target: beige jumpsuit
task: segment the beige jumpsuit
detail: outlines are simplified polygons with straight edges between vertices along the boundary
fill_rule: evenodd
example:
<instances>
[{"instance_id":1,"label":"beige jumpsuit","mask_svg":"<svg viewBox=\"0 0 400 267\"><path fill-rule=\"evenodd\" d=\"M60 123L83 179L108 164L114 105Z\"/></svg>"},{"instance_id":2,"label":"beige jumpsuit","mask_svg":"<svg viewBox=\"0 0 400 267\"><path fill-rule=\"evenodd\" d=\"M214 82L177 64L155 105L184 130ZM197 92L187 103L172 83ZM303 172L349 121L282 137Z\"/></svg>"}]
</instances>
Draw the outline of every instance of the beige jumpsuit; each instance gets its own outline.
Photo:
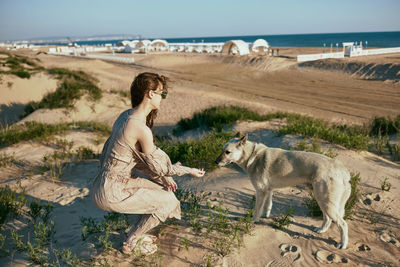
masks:
<instances>
[{"instance_id":1,"label":"beige jumpsuit","mask_svg":"<svg viewBox=\"0 0 400 267\"><path fill-rule=\"evenodd\" d=\"M100 209L122 213L133 214L149 214L161 221L174 217L180 220L180 203L175 196L173 192L167 191L161 183L160 177L164 176L179 175L183 175L190 172L191 168L180 165L180 163L172 164L167 154L157 147L151 154L145 154L139 151L134 147L130 146L124 135L126 124L131 118L133 109L130 109L123 112L114 123L111 135L105 143L100 159L100 168L94 180L91 192L91 197L93 201Z\"/></svg>"}]
</instances>

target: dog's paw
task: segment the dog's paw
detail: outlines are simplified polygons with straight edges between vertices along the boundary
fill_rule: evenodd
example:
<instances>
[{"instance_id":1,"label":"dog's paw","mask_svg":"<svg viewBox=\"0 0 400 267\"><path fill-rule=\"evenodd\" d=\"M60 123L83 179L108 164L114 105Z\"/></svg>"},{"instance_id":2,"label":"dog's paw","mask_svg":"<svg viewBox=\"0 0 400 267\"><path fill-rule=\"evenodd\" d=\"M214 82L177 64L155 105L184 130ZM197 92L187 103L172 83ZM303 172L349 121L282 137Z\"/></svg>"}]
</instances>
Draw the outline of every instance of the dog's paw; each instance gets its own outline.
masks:
<instances>
[{"instance_id":1,"label":"dog's paw","mask_svg":"<svg viewBox=\"0 0 400 267\"><path fill-rule=\"evenodd\" d=\"M345 246L341 243L338 243L334 246L339 249L343 249L343 250L347 248L347 246Z\"/></svg>"},{"instance_id":2,"label":"dog's paw","mask_svg":"<svg viewBox=\"0 0 400 267\"><path fill-rule=\"evenodd\" d=\"M328 230L324 230L324 229L320 227L316 227L312 230L315 230L313 231L320 234L323 233L324 233Z\"/></svg>"}]
</instances>

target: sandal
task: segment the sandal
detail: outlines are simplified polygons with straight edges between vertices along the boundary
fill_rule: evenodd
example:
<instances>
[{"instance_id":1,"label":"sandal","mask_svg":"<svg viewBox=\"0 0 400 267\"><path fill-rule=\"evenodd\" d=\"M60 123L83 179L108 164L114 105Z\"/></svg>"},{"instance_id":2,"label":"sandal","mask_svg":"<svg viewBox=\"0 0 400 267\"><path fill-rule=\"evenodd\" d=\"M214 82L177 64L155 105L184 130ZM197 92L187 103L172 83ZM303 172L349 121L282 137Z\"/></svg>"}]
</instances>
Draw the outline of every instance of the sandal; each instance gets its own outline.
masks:
<instances>
[{"instance_id":1,"label":"sandal","mask_svg":"<svg viewBox=\"0 0 400 267\"><path fill-rule=\"evenodd\" d=\"M156 252L158 249L157 245L152 243L142 243L135 247L135 251L136 251L142 255L150 255Z\"/></svg>"},{"instance_id":2,"label":"sandal","mask_svg":"<svg viewBox=\"0 0 400 267\"><path fill-rule=\"evenodd\" d=\"M142 254L149 255L155 253L157 250L157 246L158 245L154 244L159 239L157 237L152 235L144 234L142 237L130 243L125 242L123 243L122 252L125 254L130 254L135 251L139 252Z\"/></svg>"},{"instance_id":3,"label":"sandal","mask_svg":"<svg viewBox=\"0 0 400 267\"><path fill-rule=\"evenodd\" d=\"M150 243L156 243L158 240L157 236L152 235L148 234L144 234L143 236L142 234L142 238L143 242Z\"/></svg>"}]
</instances>

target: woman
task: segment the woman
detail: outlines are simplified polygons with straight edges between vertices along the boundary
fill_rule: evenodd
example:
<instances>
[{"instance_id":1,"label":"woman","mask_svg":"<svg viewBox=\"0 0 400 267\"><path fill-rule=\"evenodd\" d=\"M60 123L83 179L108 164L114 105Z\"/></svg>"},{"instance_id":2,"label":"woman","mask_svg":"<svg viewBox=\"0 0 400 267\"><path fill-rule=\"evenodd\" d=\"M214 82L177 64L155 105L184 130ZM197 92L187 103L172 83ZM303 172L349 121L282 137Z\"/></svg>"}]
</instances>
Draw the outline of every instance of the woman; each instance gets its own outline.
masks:
<instances>
[{"instance_id":1,"label":"woman","mask_svg":"<svg viewBox=\"0 0 400 267\"><path fill-rule=\"evenodd\" d=\"M173 192L178 187L171 176L189 174L195 177L201 177L205 174L204 170L182 166L180 163L172 164L167 154L155 146L153 140L152 126L161 102L167 95L167 78L153 73L142 73L135 78L131 86L131 98L132 108L123 112L114 123L111 135L105 143L100 159L100 169L94 181L91 193L93 202L102 210L133 214L140 214L139 222L131 227L122 248L123 253L129 253L136 249L148 255L153 253L158 249L155 243L156 237L144 234L167 219L174 217L180 220L180 204Z\"/></svg>"}]
</instances>

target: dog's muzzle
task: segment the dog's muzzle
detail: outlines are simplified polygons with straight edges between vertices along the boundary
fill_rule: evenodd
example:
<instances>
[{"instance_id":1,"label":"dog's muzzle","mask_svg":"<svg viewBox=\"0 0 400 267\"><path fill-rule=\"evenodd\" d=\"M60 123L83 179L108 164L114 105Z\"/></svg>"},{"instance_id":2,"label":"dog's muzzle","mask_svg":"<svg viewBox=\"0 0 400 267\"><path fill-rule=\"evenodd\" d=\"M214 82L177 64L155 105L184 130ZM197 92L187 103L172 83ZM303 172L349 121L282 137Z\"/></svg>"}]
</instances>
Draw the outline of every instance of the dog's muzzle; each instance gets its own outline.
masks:
<instances>
[{"instance_id":1,"label":"dog's muzzle","mask_svg":"<svg viewBox=\"0 0 400 267\"><path fill-rule=\"evenodd\" d=\"M223 153L214 161L217 165L222 166L224 166L228 164L225 162L223 162Z\"/></svg>"},{"instance_id":2,"label":"dog's muzzle","mask_svg":"<svg viewBox=\"0 0 400 267\"><path fill-rule=\"evenodd\" d=\"M216 160L214 162L218 165L220 165L221 159L222 161L222 155L224 154L220 154Z\"/></svg>"}]
</instances>

